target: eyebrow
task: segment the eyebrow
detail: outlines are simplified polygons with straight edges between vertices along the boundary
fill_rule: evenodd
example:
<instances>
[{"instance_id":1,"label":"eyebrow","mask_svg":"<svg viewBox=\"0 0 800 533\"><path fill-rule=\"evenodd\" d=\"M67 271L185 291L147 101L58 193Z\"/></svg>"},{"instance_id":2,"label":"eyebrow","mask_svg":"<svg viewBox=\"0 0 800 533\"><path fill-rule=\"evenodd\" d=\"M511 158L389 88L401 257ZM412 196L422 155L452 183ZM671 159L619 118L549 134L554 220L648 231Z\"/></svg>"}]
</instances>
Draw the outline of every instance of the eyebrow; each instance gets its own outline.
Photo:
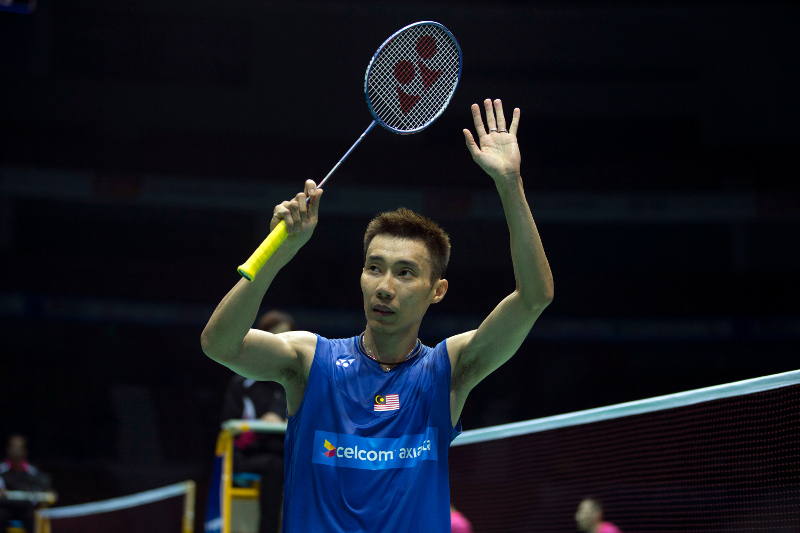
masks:
<instances>
[{"instance_id":1,"label":"eyebrow","mask_svg":"<svg viewBox=\"0 0 800 533\"><path fill-rule=\"evenodd\" d=\"M416 269L420 269L420 265L413 261L404 259L396 262L395 264L408 266ZM378 255L370 255L366 258L368 262L382 262L387 263L386 259L382 256Z\"/></svg>"}]
</instances>

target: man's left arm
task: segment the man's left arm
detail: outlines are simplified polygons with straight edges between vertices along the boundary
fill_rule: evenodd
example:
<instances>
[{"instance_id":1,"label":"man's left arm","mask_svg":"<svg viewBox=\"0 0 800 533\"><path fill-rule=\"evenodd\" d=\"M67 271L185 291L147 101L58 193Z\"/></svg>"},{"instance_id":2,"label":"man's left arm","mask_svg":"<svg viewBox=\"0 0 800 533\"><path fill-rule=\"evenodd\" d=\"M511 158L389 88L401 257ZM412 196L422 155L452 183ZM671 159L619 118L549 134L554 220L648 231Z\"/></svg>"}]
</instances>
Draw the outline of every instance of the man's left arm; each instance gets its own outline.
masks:
<instances>
[{"instance_id":1,"label":"man's left arm","mask_svg":"<svg viewBox=\"0 0 800 533\"><path fill-rule=\"evenodd\" d=\"M478 139L477 144L469 130L464 130L468 148L473 158L493 179L501 199L510 234L511 253L516 283L516 289L500 302L476 330L451 337L446 341L452 368L451 395L451 412L454 421L458 419L466 396L475 385L509 359L519 348L537 319L553 298L554 291L552 274L540 238L524 193L520 170L520 155L516 137L520 114L519 109L515 109L507 133L501 100L484 101L489 131L484 127L479 106L473 103L472 112Z\"/></svg>"}]
</instances>

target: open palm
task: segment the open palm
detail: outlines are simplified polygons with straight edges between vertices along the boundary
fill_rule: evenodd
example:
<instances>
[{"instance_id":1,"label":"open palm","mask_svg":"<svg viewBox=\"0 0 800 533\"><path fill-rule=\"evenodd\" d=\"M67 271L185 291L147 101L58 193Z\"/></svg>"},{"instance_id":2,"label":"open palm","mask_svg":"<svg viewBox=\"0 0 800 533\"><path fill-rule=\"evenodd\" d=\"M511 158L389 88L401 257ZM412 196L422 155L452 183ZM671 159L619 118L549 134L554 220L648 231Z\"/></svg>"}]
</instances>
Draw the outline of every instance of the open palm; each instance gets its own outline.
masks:
<instances>
[{"instance_id":1,"label":"open palm","mask_svg":"<svg viewBox=\"0 0 800 533\"><path fill-rule=\"evenodd\" d=\"M489 132L482 119L480 109L477 104L472 104L471 109L478 139L477 144L470 130L463 130L468 148L474 160L491 176L496 180L504 178L515 178L519 176L521 159L516 137L516 133L519 122L520 112L519 108L514 109L511 123L506 129L506 120L503 113L502 102L498 99L493 102L487 98L484 102Z\"/></svg>"}]
</instances>

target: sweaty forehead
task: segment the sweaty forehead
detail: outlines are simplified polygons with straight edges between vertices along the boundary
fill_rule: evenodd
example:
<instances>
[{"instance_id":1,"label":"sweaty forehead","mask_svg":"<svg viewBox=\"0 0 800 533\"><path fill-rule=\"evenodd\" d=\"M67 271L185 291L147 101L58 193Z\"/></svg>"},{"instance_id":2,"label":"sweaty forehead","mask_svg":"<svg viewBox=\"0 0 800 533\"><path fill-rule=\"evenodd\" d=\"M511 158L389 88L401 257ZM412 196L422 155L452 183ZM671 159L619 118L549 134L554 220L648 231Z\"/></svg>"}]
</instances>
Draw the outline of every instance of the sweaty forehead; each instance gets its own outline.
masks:
<instances>
[{"instance_id":1,"label":"sweaty forehead","mask_svg":"<svg viewBox=\"0 0 800 533\"><path fill-rule=\"evenodd\" d=\"M387 235L378 235L373 238L368 247L366 256L369 258L374 256L378 256L390 263L405 261L412 261L426 268L430 268L431 264L429 251L423 241L419 239L412 239Z\"/></svg>"}]
</instances>

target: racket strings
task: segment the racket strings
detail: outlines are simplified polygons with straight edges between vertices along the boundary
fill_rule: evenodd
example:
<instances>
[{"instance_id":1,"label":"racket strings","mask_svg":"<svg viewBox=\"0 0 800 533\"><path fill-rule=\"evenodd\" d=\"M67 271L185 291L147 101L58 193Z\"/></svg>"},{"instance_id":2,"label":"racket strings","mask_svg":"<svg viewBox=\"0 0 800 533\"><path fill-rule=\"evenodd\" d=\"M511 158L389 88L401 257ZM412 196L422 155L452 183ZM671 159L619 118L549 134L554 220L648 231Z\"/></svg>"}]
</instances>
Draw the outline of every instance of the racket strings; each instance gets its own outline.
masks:
<instances>
[{"instance_id":1,"label":"racket strings","mask_svg":"<svg viewBox=\"0 0 800 533\"><path fill-rule=\"evenodd\" d=\"M383 47L374 60L369 70L367 82L367 95L375 117L388 127L402 133L422 129L439 116L449 102L458 82L460 67L460 52L457 44L449 33L437 25L422 24L410 27L397 35Z\"/></svg>"}]
</instances>

